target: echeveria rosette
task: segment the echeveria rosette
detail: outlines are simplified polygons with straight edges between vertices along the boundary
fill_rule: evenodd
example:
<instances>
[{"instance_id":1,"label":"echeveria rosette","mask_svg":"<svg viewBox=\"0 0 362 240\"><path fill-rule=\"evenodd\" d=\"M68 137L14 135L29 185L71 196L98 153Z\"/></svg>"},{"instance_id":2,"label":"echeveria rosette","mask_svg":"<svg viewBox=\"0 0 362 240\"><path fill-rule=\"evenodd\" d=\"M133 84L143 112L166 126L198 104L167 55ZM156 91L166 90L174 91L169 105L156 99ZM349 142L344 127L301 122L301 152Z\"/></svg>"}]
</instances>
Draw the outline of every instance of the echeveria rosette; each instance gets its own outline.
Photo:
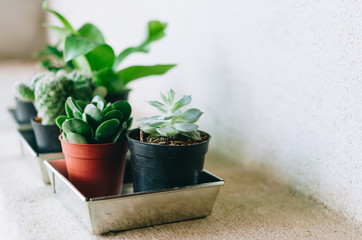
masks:
<instances>
[{"instance_id":1,"label":"echeveria rosette","mask_svg":"<svg viewBox=\"0 0 362 240\"><path fill-rule=\"evenodd\" d=\"M72 97L68 97L65 106L66 116L59 116L56 120L57 125L62 131L62 136L63 140L74 143L85 144L112 143L119 141L121 137L130 126L132 121L131 114L131 105L126 101L118 101L114 103L108 103L100 96L95 96L89 104L87 104L80 100L76 100Z\"/></svg>"},{"instance_id":2,"label":"echeveria rosette","mask_svg":"<svg viewBox=\"0 0 362 240\"><path fill-rule=\"evenodd\" d=\"M138 120L140 123L140 129L144 132L153 136L160 136L171 137L180 134L185 136L199 141L201 140L200 133L197 131L199 126L195 123L200 117L202 113L199 109L193 108L189 109L185 111L182 111L179 109L187 105L191 102L191 95L185 95L179 99L180 100L175 101L175 93L171 88L165 95L161 93L162 103L157 101L149 101L148 103L158 109L162 114L162 115L153 116L149 118L143 118Z\"/></svg>"}]
</instances>

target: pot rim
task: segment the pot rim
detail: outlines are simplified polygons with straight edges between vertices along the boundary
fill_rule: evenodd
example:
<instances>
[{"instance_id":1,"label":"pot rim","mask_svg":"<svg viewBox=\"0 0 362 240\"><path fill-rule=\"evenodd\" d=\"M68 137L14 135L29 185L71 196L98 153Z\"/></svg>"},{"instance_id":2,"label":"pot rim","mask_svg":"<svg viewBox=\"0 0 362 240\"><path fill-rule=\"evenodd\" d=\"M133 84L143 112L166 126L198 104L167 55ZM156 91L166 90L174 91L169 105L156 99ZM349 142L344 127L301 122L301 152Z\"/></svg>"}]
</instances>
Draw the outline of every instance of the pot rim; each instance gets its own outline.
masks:
<instances>
[{"instance_id":1,"label":"pot rim","mask_svg":"<svg viewBox=\"0 0 362 240\"><path fill-rule=\"evenodd\" d=\"M37 116L36 116L32 118L31 119L32 124L35 124L45 126L58 126L54 123L55 124L43 124L38 122L34 120L36 117L39 117Z\"/></svg>"},{"instance_id":2,"label":"pot rim","mask_svg":"<svg viewBox=\"0 0 362 240\"><path fill-rule=\"evenodd\" d=\"M172 148L186 147L190 147L195 146L195 147L203 144L209 143L211 139L211 135L208 133L207 132L198 130L198 132L202 133L206 133L209 137L208 139L199 143L186 145L162 145L149 143L143 142L139 140L135 139L130 136L130 132L131 133L135 131L140 130L140 128L134 128L136 129L132 129L128 131L127 130L126 136L128 140L132 140L132 141L137 143L138 144L150 146L160 147L167 148L167 147Z\"/></svg>"},{"instance_id":3,"label":"pot rim","mask_svg":"<svg viewBox=\"0 0 362 240\"><path fill-rule=\"evenodd\" d=\"M58 137L58 139L62 142L76 146L91 146L95 147L96 146L98 147L107 146L119 144L121 143L120 141L113 143L102 143L94 144L90 144L86 143L88 144L75 143L69 142L62 139L62 132Z\"/></svg>"}]
</instances>

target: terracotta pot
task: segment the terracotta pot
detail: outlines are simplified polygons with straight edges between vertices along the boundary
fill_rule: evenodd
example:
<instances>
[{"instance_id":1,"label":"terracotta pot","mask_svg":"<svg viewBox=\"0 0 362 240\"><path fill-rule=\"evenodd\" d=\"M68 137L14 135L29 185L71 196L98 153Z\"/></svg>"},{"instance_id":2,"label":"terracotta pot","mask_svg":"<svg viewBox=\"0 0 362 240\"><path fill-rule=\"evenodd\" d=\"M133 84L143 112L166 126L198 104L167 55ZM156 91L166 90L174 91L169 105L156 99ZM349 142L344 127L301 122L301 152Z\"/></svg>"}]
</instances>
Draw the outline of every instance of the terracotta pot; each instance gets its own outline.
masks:
<instances>
[{"instance_id":1,"label":"terracotta pot","mask_svg":"<svg viewBox=\"0 0 362 240\"><path fill-rule=\"evenodd\" d=\"M63 152L65 156L66 166L70 182L81 192L86 196L90 198L113 195L117 195L121 193L126 159L127 145L126 139L116 143L98 144L77 144L64 141L60 135L59 137Z\"/></svg>"},{"instance_id":2,"label":"terracotta pot","mask_svg":"<svg viewBox=\"0 0 362 240\"><path fill-rule=\"evenodd\" d=\"M131 153L132 173L133 184L134 192L152 191L196 184L203 169L205 155L208 150L208 145L211 137L206 141L196 144L184 146L179 146L161 145L146 143L139 141L139 129L132 129L127 135L129 148Z\"/></svg>"}]
</instances>

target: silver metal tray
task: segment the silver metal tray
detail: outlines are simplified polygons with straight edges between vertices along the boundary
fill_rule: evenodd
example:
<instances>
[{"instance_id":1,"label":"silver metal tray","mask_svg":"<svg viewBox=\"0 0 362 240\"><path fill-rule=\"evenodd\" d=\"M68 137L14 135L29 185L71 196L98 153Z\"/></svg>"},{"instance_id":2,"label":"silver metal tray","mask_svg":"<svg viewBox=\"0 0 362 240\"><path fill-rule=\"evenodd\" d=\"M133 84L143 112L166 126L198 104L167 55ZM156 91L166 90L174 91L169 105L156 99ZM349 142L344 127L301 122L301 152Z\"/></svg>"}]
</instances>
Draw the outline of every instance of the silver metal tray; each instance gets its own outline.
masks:
<instances>
[{"instance_id":1,"label":"silver metal tray","mask_svg":"<svg viewBox=\"0 0 362 240\"><path fill-rule=\"evenodd\" d=\"M64 159L56 160L44 160L45 165L48 169L49 174L54 193L73 214L94 234L100 234L112 231L121 231L138 228L191 219L205 217L211 214L219 189L224 184L224 180L204 170L199 179L198 184L184 187L168 189L160 191L133 193L132 183L125 180L122 194L120 195L91 198L86 197L70 183L68 179ZM129 166L125 171L130 171Z\"/></svg>"},{"instance_id":2,"label":"silver metal tray","mask_svg":"<svg viewBox=\"0 0 362 240\"><path fill-rule=\"evenodd\" d=\"M32 129L32 126L30 122L28 123L20 123L17 118L15 109L11 108L8 108L8 111L9 113L12 117L16 125L16 128L19 129Z\"/></svg>"},{"instance_id":3,"label":"silver metal tray","mask_svg":"<svg viewBox=\"0 0 362 240\"><path fill-rule=\"evenodd\" d=\"M20 137L20 140L23 153L27 154L31 156L38 162L31 165L39 165L42 177L42 178L45 184L50 184L50 181L48 173L46 168L43 162L46 159L50 160L51 159L56 159L63 158L63 155L64 156L62 152L46 153L38 152L35 137L33 130L34 129L18 129L17 132Z\"/></svg>"}]
</instances>

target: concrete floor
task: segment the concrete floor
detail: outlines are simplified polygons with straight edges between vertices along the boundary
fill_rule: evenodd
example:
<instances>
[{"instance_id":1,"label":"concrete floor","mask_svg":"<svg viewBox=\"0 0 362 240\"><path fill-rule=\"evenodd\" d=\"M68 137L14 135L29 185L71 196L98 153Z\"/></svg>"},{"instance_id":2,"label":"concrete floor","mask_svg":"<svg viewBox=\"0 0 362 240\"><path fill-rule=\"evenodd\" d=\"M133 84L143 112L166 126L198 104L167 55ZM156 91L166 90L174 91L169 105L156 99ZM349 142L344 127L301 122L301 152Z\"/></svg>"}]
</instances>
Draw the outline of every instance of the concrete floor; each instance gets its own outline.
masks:
<instances>
[{"instance_id":1,"label":"concrete floor","mask_svg":"<svg viewBox=\"0 0 362 240\"><path fill-rule=\"evenodd\" d=\"M220 191L211 216L201 219L162 225L112 234L105 236L92 236L86 228L52 195L51 188L43 184L36 162L30 157L22 155L11 117L6 111L6 107L13 105L11 90L12 79L22 79L34 71L33 65L12 63L0 64L0 78L3 85L0 96L2 112L0 142L1 146L0 159L0 239L107 239L362 239L361 226L355 225L333 211L284 185L279 184L261 172L256 172L246 169L241 165L230 162L222 157L208 155L205 168L225 180L225 184Z\"/></svg>"}]
</instances>

